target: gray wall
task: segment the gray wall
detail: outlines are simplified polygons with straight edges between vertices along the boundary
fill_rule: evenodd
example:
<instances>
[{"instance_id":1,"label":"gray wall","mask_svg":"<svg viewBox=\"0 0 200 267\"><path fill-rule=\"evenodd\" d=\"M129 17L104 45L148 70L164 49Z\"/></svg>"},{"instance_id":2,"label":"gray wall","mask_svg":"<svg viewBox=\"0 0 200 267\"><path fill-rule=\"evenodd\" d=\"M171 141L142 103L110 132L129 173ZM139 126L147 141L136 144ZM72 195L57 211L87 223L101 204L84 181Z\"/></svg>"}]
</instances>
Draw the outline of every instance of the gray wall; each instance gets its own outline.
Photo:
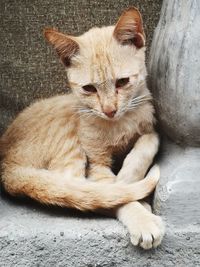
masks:
<instances>
[{"instance_id":1,"label":"gray wall","mask_svg":"<svg viewBox=\"0 0 200 267\"><path fill-rule=\"evenodd\" d=\"M152 44L150 60L149 64L150 84L154 98L158 117L162 131L178 144L196 146L200 147L200 58L200 1L193 0L189 1L175 0L164 0L160 20L155 32Z\"/></svg>"},{"instance_id":2,"label":"gray wall","mask_svg":"<svg viewBox=\"0 0 200 267\"><path fill-rule=\"evenodd\" d=\"M20 110L26 106L36 98L45 97L66 91L66 75L62 66L58 61L54 51L48 46L43 37L42 31L44 27L55 27L67 33L80 34L93 26L109 25L115 23L119 15L124 8L133 5L138 7L143 15L145 26L145 30L147 37L147 45L149 48L152 37L153 30L157 23L162 2L158 0L129 1L123 0L96 0L92 1L76 0L59 0L55 1L45 0L0 0L0 24L1 28L0 41L0 134L8 123L16 114Z\"/></svg>"}]
</instances>

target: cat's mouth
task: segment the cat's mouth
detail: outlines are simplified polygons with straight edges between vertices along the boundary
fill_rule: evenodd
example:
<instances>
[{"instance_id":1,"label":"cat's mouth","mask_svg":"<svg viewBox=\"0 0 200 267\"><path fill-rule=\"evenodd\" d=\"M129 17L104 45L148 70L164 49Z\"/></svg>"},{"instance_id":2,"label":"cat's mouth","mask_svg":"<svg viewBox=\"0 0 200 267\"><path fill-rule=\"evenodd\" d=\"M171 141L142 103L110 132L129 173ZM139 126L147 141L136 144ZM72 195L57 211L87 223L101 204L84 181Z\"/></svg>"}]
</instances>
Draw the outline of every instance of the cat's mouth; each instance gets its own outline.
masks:
<instances>
[{"instance_id":1,"label":"cat's mouth","mask_svg":"<svg viewBox=\"0 0 200 267\"><path fill-rule=\"evenodd\" d=\"M123 117L125 114L125 113L129 111L129 110L124 109L114 110L108 111L110 112L101 111L88 107L79 107L78 112L80 117L83 118L87 119L94 118L100 118L107 121L116 121Z\"/></svg>"},{"instance_id":2,"label":"cat's mouth","mask_svg":"<svg viewBox=\"0 0 200 267\"><path fill-rule=\"evenodd\" d=\"M107 121L117 121L121 118L122 118L125 113L126 112L120 112L116 111L116 112L113 113L115 114L110 114L110 116L109 116L103 112L98 114L97 116Z\"/></svg>"}]
</instances>

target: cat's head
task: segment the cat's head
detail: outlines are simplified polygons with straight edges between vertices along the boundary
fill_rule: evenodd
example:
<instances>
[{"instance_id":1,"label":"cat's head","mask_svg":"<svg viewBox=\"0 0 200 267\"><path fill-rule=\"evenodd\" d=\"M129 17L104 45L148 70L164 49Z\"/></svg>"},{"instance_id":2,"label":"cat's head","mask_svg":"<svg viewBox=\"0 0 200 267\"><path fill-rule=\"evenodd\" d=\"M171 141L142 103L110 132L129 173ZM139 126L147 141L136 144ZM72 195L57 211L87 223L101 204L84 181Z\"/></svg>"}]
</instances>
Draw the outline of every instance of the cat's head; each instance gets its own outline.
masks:
<instances>
[{"instance_id":1,"label":"cat's head","mask_svg":"<svg viewBox=\"0 0 200 267\"><path fill-rule=\"evenodd\" d=\"M125 11L121 16L115 26L111 26L99 28L93 28L82 35L77 37L63 34L53 29L45 29L45 36L50 43L54 46L62 62L67 69L69 84L73 92L80 101L81 104L80 111L88 115L90 114L111 120L115 120L119 118L124 114L136 108L142 100L145 94L143 90L145 82L146 73L145 60L145 37L143 29L142 20L140 13L136 8L132 7Z\"/></svg>"}]
</instances>

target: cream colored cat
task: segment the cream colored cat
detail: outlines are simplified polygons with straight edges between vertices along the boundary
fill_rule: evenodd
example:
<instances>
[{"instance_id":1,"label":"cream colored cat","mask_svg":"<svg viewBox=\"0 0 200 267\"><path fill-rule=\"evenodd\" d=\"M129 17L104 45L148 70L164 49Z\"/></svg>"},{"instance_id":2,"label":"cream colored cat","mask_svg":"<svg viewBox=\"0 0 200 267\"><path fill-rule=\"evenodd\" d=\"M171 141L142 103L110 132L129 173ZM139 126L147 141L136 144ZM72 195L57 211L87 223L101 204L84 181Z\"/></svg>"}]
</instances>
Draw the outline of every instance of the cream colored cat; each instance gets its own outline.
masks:
<instances>
[{"instance_id":1,"label":"cream colored cat","mask_svg":"<svg viewBox=\"0 0 200 267\"><path fill-rule=\"evenodd\" d=\"M160 140L154 130L154 110L151 103L151 96L146 86L145 47L145 39L140 12L135 8L130 8L124 12L115 26L99 28L93 28L82 35L77 37L66 35L52 29L45 30L45 37L55 48L62 62L66 66L69 82L72 92L68 94L39 101L27 108L14 120L0 140L0 150L2 161L2 181L6 190L13 195L26 195L42 203L76 208L84 211L89 210L95 211L109 209L129 230L132 243L147 249L158 246L161 242L164 232L164 228L161 218L151 213L148 204L135 201L146 197L154 189L159 177L159 169L155 165L150 171L145 179L143 179L157 152ZM122 167L116 177L112 171L113 157L127 154Z\"/></svg>"}]
</instances>

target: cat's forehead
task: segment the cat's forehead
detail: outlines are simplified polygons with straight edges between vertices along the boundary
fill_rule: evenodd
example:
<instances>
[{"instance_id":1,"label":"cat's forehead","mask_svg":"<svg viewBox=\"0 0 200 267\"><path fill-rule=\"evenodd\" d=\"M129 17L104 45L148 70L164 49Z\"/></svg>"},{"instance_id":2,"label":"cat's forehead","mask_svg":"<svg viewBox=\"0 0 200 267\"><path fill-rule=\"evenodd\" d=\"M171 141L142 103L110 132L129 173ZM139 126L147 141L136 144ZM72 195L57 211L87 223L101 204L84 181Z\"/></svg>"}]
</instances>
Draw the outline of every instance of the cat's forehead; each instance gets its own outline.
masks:
<instances>
[{"instance_id":1,"label":"cat's forehead","mask_svg":"<svg viewBox=\"0 0 200 267\"><path fill-rule=\"evenodd\" d=\"M113 35L114 26L99 28L94 28L82 35L80 39L81 43L80 55L78 55L74 61L79 63L74 65L77 66L68 71L68 75L70 80L78 79L80 84L85 84L93 82L100 83L107 80L114 80L118 78L125 77L135 74L139 73L140 70L144 63L144 51L138 50L133 46L119 44Z\"/></svg>"},{"instance_id":2,"label":"cat's forehead","mask_svg":"<svg viewBox=\"0 0 200 267\"><path fill-rule=\"evenodd\" d=\"M113 64L117 66L122 64L127 61L127 59L131 57L135 57L137 53L137 50L135 46L126 45L122 45L117 41L113 35L114 30L114 26L107 26L109 27L95 28L91 29L80 37L81 43L82 43L81 47L80 52L83 58L90 63L97 65L102 63L109 64Z\"/></svg>"}]
</instances>

